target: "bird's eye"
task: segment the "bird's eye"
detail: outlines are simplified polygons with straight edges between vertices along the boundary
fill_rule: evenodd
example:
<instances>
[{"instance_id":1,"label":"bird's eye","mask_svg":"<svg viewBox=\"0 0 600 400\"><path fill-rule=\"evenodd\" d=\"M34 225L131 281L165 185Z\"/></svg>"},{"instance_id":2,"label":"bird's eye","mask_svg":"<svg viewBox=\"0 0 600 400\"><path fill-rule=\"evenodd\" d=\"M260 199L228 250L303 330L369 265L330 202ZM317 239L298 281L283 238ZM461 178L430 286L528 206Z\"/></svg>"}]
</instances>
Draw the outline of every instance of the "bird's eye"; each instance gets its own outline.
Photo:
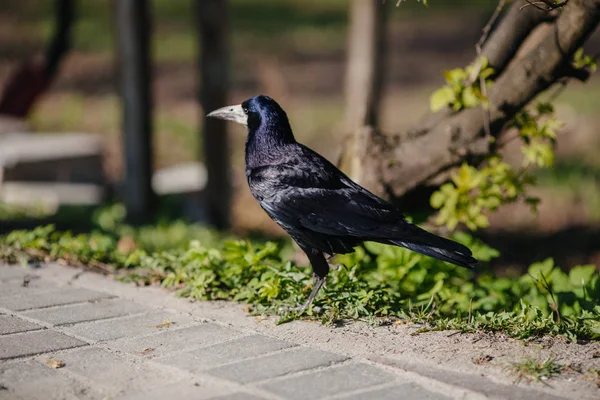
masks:
<instances>
[{"instance_id":1,"label":"bird's eye","mask_svg":"<svg viewBox=\"0 0 600 400\"><path fill-rule=\"evenodd\" d=\"M248 108L244 107L242 108L244 113L247 114L248 114Z\"/></svg>"}]
</instances>

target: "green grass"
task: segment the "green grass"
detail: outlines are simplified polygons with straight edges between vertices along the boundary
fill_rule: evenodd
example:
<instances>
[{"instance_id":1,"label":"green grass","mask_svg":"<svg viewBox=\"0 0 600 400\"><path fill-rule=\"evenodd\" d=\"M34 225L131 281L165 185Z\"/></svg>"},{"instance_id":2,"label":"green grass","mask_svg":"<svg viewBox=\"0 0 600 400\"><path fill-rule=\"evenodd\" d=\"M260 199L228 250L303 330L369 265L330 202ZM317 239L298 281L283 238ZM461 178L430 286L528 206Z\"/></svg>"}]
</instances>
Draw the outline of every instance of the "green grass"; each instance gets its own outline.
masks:
<instances>
[{"instance_id":1,"label":"green grass","mask_svg":"<svg viewBox=\"0 0 600 400\"><path fill-rule=\"evenodd\" d=\"M419 324L415 334L433 330L457 330L463 332L498 332L522 339L546 335L561 335L573 340L598 340L600 336L600 276L594 266L575 267L567 274L548 260L530 266L528 273L520 277L501 278L486 272L485 263L498 255L496 251L465 234L456 234L455 239L471 247L475 256L484 262L477 274L400 248L369 243L357 248L354 254L338 256L336 261L344 266L330 273L326 287L308 311L302 314L288 313L280 316L280 323L299 318L316 319L328 324L345 319L355 319L377 324L393 321ZM0 239L0 259L9 262L25 262L62 259L75 265L88 265L115 273L122 280L139 284L158 284L173 291L179 296L202 300L231 300L250 304L252 314L275 315L285 306L293 306L305 300L311 289L311 272L309 267L296 265L289 261L293 248L289 241L280 243L229 239L199 226L180 223L167 223L135 229L122 223L124 214L121 206L117 205L96 215L96 228L90 233L77 235L54 231L53 227L41 227L28 231L14 231Z\"/></svg>"},{"instance_id":2,"label":"green grass","mask_svg":"<svg viewBox=\"0 0 600 400\"><path fill-rule=\"evenodd\" d=\"M542 383L561 374L563 371L567 370L567 367L557 362L556 358L550 356L543 360L532 358L527 358L517 362L511 363L505 367L507 371L516 377L517 382L524 380L528 382L534 381Z\"/></svg>"}]
</instances>

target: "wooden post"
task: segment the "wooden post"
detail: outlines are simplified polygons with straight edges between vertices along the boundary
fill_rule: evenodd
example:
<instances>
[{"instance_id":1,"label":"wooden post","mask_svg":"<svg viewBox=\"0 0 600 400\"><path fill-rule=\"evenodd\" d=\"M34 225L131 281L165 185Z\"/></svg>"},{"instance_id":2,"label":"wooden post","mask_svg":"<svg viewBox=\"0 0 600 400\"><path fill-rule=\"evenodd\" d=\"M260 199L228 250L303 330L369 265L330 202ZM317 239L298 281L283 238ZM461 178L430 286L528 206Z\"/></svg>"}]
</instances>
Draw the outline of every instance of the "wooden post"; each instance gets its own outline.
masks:
<instances>
[{"instance_id":1,"label":"wooden post","mask_svg":"<svg viewBox=\"0 0 600 400\"><path fill-rule=\"evenodd\" d=\"M156 201L151 185L152 169L152 124L151 111L152 105L151 88L150 41L150 12L147 0L115 0L118 41L121 95L123 106L123 138L126 176L123 194L127 210L127 216L130 221L137 224L148 222L152 217Z\"/></svg>"},{"instance_id":2,"label":"wooden post","mask_svg":"<svg viewBox=\"0 0 600 400\"><path fill-rule=\"evenodd\" d=\"M229 84L228 77L229 62L228 29L228 6L226 0L202 0L195 2L200 43L200 60L199 64L201 80L200 98L203 114L202 126L204 158L207 169L208 178L206 190L207 215L211 224L220 229L228 229L230 221L231 187L227 126L226 121L204 117L208 112L227 105Z\"/></svg>"}]
</instances>

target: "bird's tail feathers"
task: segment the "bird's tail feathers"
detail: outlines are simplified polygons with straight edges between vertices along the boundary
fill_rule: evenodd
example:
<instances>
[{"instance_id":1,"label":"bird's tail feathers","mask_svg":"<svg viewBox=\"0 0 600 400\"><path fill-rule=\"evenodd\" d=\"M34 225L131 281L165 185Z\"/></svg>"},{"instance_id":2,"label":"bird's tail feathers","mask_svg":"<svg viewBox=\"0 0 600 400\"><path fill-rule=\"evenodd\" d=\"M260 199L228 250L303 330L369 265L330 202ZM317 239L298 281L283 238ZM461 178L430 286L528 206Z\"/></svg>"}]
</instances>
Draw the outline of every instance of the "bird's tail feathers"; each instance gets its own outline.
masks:
<instances>
[{"instance_id":1,"label":"bird's tail feathers","mask_svg":"<svg viewBox=\"0 0 600 400\"><path fill-rule=\"evenodd\" d=\"M445 238L440 237L424 230L415 225L411 225L411 230L406 236L400 239L388 239L388 243L400 246L425 255L460 266L471 269L475 268L477 261L472 255L470 249L461 244Z\"/></svg>"},{"instance_id":2,"label":"bird's tail feathers","mask_svg":"<svg viewBox=\"0 0 600 400\"><path fill-rule=\"evenodd\" d=\"M474 269L478 261L469 253L462 253L437 247L401 241L390 241L390 243L403 247L421 254L425 255L463 267L471 269Z\"/></svg>"}]
</instances>

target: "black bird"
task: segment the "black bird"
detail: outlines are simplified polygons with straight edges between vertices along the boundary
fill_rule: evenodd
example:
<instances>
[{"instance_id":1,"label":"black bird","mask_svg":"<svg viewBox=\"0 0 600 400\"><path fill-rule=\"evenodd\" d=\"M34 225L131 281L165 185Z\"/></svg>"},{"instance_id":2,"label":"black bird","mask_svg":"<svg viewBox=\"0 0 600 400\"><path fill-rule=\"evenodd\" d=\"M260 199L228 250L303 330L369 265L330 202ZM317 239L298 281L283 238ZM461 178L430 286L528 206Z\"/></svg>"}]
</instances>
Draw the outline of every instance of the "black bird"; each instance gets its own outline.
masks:
<instances>
[{"instance_id":1,"label":"black bird","mask_svg":"<svg viewBox=\"0 0 600 400\"><path fill-rule=\"evenodd\" d=\"M236 122L247 126L248 132L245 148L246 177L252 194L269 216L287 232L307 255L311 263L315 280L315 285L305 304L298 308L302 311L308 308L325 282L330 267L324 255L344 254L352 252L354 247L365 241L372 241L404 247L419 253L468 268L473 268L477 262L468 248L455 242L432 234L408 222L396 207L373 194L356 183L323 157L296 141L286 114L279 104L267 96L259 95L245 101L240 105L227 106L211 112L207 116Z\"/></svg>"}]
</instances>

